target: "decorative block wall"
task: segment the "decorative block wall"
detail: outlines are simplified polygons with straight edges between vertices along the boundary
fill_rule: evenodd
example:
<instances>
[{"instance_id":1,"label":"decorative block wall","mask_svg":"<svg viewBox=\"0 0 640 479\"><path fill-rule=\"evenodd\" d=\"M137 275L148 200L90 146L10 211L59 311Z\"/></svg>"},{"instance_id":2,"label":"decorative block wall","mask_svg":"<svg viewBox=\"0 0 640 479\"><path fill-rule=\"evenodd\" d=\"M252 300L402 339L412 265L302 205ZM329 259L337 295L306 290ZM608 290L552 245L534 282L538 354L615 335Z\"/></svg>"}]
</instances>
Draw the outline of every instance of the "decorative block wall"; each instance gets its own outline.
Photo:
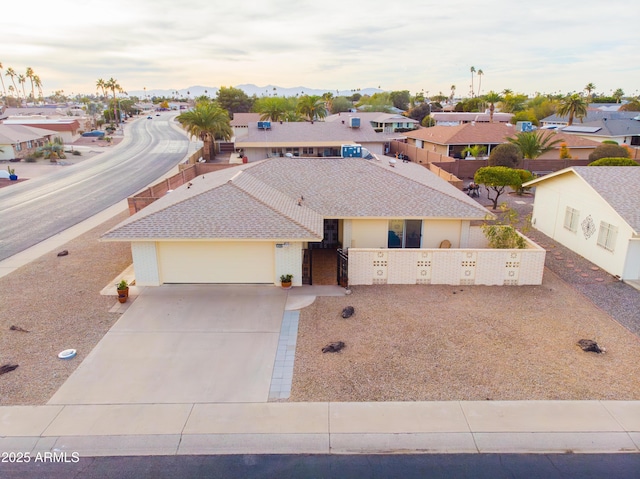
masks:
<instances>
[{"instance_id":1,"label":"decorative block wall","mask_svg":"<svg viewBox=\"0 0 640 479\"><path fill-rule=\"evenodd\" d=\"M155 242L132 242L131 246L133 262L135 269L135 282L137 286L159 286L161 283L159 272L156 248Z\"/></svg>"}]
</instances>

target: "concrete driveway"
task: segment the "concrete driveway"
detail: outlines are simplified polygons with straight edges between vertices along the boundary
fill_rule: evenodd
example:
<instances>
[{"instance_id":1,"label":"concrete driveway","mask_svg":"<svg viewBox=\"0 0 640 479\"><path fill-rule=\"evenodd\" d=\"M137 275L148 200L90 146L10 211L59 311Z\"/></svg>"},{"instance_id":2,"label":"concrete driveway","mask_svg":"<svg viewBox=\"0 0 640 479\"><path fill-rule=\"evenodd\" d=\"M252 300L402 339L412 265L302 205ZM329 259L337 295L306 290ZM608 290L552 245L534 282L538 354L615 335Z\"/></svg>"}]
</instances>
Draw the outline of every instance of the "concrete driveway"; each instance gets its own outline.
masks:
<instances>
[{"instance_id":1,"label":"concrete driveway","mask_svg":"<svg viewBox=\"0 0 640 479\"><path fill-rule=\"evenodd\" d=\"M165 285L155 288L146 288L47 404L91 404L267 402L287 293L272 286L248 285Z\"/></svg>"}]
</instances>

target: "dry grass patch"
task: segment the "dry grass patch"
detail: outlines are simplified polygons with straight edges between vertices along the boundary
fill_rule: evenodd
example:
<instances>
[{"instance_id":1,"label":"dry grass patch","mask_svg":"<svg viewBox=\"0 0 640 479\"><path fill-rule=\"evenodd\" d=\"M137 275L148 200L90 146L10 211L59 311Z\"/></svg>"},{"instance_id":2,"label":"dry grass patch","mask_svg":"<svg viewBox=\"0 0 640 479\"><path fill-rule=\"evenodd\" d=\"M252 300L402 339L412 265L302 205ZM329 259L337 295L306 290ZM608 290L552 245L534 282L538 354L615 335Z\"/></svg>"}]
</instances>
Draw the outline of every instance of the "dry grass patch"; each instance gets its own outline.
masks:
<instances>
[{"instance_id":1,"label":"dry grass patch","mask_svg":"<svg viewBox=\"0 0 640 479\"><path fill-rule=\"evenodd\" d=\"M446 286L354 286L352 295L345 297L321 297L301 312L291 397L290 401L422 401L445 400L576 400L597 399L640 400L640 340L551 272L546 270L543 285L530 287ZM605 354L585 353L576 344L578 339L595 339L608 350ZM347 347L338 353L321 353L322 346L335 341L344 341ZM355 306L355 315L348 319L341 318L342 307Z\"/></svg>"}]
</instances>

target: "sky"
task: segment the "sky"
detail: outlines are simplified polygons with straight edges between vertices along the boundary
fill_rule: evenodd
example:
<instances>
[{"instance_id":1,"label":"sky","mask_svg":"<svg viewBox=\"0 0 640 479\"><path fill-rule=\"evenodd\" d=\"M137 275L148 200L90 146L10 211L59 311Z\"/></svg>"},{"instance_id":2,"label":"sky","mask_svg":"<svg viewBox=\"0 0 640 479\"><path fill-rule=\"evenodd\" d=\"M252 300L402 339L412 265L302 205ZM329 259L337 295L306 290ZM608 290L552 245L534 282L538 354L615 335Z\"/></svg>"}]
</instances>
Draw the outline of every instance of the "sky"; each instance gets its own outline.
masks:
<instances>
[{"instance_id":1,"label":"sky","mask_svg":"<svg viewBox=\"0 0 640 479\"><path fill-rule=\"evenodd\" d=\"M191 86L220 87L251 83L260 86L271 84L286 88L299 86L330 91L375 88L448 95L455 84L457 97L470 96L472 67L483 72L481 79L473 75L475 94L507 89L528 94L581 92L588 83L595 83L597 93L609 94L619 87L628 95L638 96L640 88L640 0L537 0L529 3L516 0L326 0L318 1L296 0L31 0L27 3L3 2L0 30L2 37L0 60L6 87L12 80L4 75L9 66L20 75L30 66L41 79L45 95L61 89L65 94L96 93L96 80L115 78L126 92L159 89L181 90Z\"/></svg>"}]
</instances>

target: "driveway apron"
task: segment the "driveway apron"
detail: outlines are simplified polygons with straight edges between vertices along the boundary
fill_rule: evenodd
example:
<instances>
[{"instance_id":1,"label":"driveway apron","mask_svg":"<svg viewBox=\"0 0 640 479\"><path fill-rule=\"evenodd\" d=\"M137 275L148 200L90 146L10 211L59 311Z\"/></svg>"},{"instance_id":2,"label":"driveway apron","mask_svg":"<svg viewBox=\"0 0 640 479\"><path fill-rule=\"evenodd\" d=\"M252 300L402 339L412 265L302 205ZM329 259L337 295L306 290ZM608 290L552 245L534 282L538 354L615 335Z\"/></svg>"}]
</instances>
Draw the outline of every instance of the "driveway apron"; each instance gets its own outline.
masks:
<instances>
[{"instance_id":1,"label":"driveway apron","mask_svg":"<svg viewBox=\"0 0 640 479\"><path fill-rule=\"evenodd\" d=\"M286 292L273 286L253 285L165 285L146 288L51 399L48 404L105 404L267 402L280 330L287 296Z\"/></svg>"}]
</instances>

